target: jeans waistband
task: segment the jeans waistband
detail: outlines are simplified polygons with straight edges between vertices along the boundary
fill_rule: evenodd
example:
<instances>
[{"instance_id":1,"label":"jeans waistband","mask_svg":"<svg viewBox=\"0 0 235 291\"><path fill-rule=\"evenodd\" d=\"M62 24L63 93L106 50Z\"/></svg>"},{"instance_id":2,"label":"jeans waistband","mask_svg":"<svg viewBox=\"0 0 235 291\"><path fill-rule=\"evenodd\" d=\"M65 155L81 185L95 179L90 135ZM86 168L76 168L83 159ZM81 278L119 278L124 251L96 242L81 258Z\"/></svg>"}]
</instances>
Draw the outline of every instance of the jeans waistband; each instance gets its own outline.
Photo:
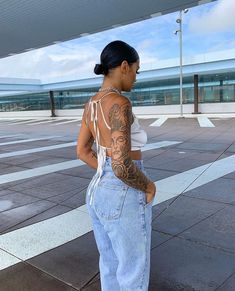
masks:
<instances>
[{"instance_id":1,"label":"jeans waistband","mask_svg":"<svg viewBox=\"0 0 235 291\"><path fill-rule=\"evenodd\" d=\"M112 165L111 167L112 158L110 157L106 157L104 168L104 171L112 171ZM137 166L139 168L142 170L144 170L144 164L142 159L138 160L132 160Z\"/></svg>"}]
</instances>

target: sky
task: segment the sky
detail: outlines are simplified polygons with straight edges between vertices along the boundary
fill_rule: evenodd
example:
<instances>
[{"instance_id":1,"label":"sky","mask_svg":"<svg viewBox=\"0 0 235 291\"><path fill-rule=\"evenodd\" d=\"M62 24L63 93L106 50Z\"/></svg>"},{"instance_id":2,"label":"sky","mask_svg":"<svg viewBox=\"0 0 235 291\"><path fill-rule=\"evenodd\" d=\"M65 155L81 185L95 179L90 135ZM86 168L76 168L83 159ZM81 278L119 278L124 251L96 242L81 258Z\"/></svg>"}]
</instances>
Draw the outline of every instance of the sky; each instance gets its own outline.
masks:
<instances>
[{"instance_id":1,"label":"sky","mask_svg":"<svg viewBox=\"0 0 235 291\"><path fill-rule=\"evenodd\" d=\"M140 56L140 72L146 70L152 69L160 67L164 60L179 58L179 37L173 33L179 28L176 20L180 12L176 12L105 31L35 50L5 58L0 60L0 77L25 78L30 78L41 79L42 83L47 83L82 79L95 77L93 70L95 64L99 62L99 57L101 52L105 45L111 41L119 39L125 41L136 48ZM183 58L192 57L199 54L205 55L212 52L218 52L234 49L234 57L235 55L235 19L234 15L235 7L235 0L220 0L197 6L189 9L187 13L183 15Z\"/></svg>"}]
</instances>

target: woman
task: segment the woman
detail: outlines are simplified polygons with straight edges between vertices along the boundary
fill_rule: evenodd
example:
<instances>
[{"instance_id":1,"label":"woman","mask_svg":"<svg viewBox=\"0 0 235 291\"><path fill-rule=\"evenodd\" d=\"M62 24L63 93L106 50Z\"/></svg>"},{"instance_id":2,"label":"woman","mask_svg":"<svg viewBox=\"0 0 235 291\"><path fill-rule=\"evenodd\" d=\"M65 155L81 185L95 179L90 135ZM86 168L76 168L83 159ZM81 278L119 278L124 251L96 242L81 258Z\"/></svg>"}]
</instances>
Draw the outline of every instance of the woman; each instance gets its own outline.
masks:
<instances>
[{"instance_id":1,"label":"woman","mask_svg":"<svg viewBox=\"0 0 235 291\"><path fill-rule=\"evenodd\" d=\"M120 93L124 91L130 91L136 79L139 67L139 56L135 49L121 41L113 41L104 48L100 56L101 63L96 65L94 69L95 74L104 74L103 82L99 91L89 101L85 106L78 140L77 153L78 158L82 160L97 171L87 189L86 198L87 207L92 220L94 234L100 256L99 261L100 274L102 291L147 291L149 282L152 204L156 190L155 184L149 178L145 172L141 155L141 147L147 143L147 134L140 126L136 117L132 112L131 101ZM97 150L96 152L91 148L95 140Z\"/></svg>"}]
</instances>

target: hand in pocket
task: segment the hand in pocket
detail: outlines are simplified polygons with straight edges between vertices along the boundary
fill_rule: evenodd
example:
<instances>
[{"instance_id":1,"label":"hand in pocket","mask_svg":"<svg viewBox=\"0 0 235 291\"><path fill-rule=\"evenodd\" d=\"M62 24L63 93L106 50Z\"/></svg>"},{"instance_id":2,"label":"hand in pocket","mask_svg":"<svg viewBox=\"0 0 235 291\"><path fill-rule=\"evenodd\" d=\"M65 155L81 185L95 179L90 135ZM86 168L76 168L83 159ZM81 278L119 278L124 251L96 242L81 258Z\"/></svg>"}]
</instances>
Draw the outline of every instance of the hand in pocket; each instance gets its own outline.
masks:
<instances>
[{"instance_id":1,"label":"hand in pocket","mask_svg":"<svg viewBox=\"0 0 235 291\"><path fill-rule=\"evenodd\" d=\"M155 183L151 182L149 185L148 190L146 193L146 204L150 203L154 198L156 194L156 187Z\"/></svg>"}]
</instances>

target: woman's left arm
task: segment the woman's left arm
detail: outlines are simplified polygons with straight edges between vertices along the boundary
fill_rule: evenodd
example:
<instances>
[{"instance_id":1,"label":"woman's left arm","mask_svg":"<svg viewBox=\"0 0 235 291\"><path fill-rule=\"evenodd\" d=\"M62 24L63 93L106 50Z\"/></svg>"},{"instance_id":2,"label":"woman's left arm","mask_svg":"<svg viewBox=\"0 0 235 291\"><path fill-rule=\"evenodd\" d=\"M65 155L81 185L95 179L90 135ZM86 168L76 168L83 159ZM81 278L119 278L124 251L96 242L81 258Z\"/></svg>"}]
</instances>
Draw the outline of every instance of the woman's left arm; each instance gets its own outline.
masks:
<instances>
[{"instance_id":1,"label":"woman's left arm","mask_svg":"<svg viewBox=\"0 0 235 291\"><path fill-rule=\"evenodd\" d=\"M92 146L94 142L94 139L90 130L86 123L86 106L83 113L83 114L80 131L78 136L77 145L77 150L76 148L77 154L77 158L78 158L83 161L91 167L95 169L97 169L98 164L97 160L97 156L96 152L92 149Z\"/></svg>"}]
</instances>

